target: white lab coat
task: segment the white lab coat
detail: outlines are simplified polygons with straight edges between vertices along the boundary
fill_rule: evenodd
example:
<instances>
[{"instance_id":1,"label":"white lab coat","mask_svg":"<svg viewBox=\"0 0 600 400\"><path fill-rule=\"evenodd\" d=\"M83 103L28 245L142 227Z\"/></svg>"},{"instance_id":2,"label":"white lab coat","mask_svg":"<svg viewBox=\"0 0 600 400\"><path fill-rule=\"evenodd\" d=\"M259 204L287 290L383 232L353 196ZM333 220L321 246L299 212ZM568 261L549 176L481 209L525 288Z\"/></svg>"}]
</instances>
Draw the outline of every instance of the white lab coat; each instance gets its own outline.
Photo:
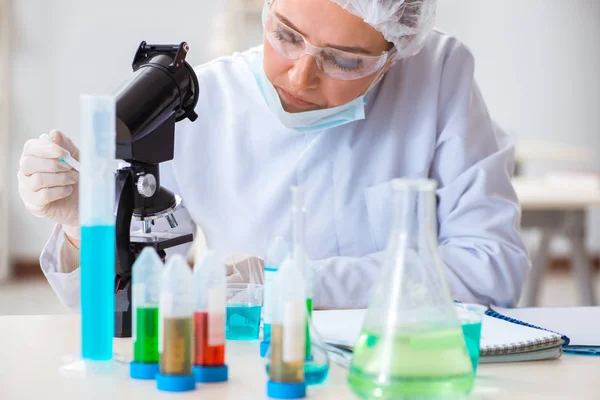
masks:
<instances>
[{"instance_id":1,"label":"white lab coat","mask_svg":"<svg viewBox=\"0 0 600 400\"><path fill-rule=\"evenodd\" d=\"M391 198L391 181L398 177L431 178L438 182L438 228L439 250L454 299L511 306L518 300L529 263L520 234L520 209L510 181L514 149L511 139L492 122L474 78L474 60L469 50L456 39L435 31L421 52L394 65L370 95L366 110L366 119L318 132L301 133L285 128L266 106L248 65L263 54L261 47L215 60L196 69L201 90L196 122L185 121L177 125L174 160L161 166L162 184L181 195L186 209L178 211L179 229L193 231L194 224L199 224L205 232L208 246L222 253L233 252L262 256L275 235L291 236L290 185L301 185L306 189L307 214L307 253L313 262L315 308L354 308L368 306L371 290L379 274L382 255L390 228ZM61 226L57 226L41 256L41 266L63 304L76 309L78 302L78 271L68 274L61 273L59 251L63 238ZM186 252L186 245L172 251Z\"/></svg>"}]
</instances>

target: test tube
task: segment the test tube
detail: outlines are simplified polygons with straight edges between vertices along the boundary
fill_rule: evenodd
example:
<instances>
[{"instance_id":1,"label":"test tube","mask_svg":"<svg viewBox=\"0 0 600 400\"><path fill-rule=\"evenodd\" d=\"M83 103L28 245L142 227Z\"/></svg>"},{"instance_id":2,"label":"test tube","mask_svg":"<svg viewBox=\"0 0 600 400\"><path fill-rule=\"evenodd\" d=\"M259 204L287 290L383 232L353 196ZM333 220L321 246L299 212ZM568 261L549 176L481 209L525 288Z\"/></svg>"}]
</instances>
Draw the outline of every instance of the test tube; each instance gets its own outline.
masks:
<instances>
[{"instance_id":1,"label":"test tube","mask_svg":"<svg viewBox=\"0 0 600 400\"><path fill-rule=\"evenodd\" d=\"M304 376L306 332L305 328L306 320L306 311L305 282L304 277L293 261L287 258L284 262L275 279L277 298L277 305L274 311L271 326L271 343L270 350L267 355L269 362L268 370L269 378L267 385L267 396L274 398L302 398L306 396L306 387Z\"/></svg>"},{"instance_id":2,"label":"test tube","mask_svg":"<svg viewBox=\"0 0 600 400\"><path fill-rule=\"evenodd\" d=\"M279 235L269 247L265 258L264 273L264 290L263 313L263 340L260 344L260 351L261 357L264 357L270 344L271 332L271 323L273 311L275 306L276 299L274 295L275 289L275 277L278 270L284 260L289 254L289 249L285 239Z\"/></svg>"},{"instance_id":3,"label":"test tube","mask_svg":"<svg viewBox=\"0 0 600 400\"><path fill-rule=\"evenodd\" d=\"M116 116L114 99L110 96L98 96L82 95L80 99L81 113L81 166L80 175L79 214L81 230L80 265L82 352L83 360L107 361L112 359L113 351L114 319L115 233L114 203L115 199L115 122Z\"/></svg>"},{"instance_id":4,"label":"test tube","mask_svg":"<svg viewBox=\"0 0 600 400\"><path fill-rule=\"evenodd\" d=\"M291 190L293 198L292 216L293 234L293 244L292 253L293 261L304 276L306 284L306 306L309 317L312 317L313 305L312 274L312 266L310 265L305 246L305 232L306 210L304 204L305 193L303 187L292 186ZM306 328L306 357L309 358L311 354L311 344L309 334L309 327L307 321Z\"/></svg>"},{"instance_id":5,"label":"test tube","mask_svg":"<svg viewBox=\"0 0 600 400\"><path fill-rule=\"evenodd\" d=\"M59 161L66 163L72 167L74 169L79 172L80 170L80 163L72 157L70 152L68 150L64 149L63 148L64 153L63 154L59 159ZM54 143L50 136L47 134L41 134L40 139L50 142Z\"/></svg>"},{"instance_id":6,"label":"test tube","mask_svg":"<svg viewBox=\"0 0 600 400\"><path fill-rule=\"evenodd\" d=\"M192 373L192 320L194 304L193 291L193 274L184 258L180 255L176 254L169 259L161 276L159 304L159 372L156 376L157 388L164 391L175 392L187 391L195 389L195 379Z\"/></svg>"},{"instance_id":7,"label":"test tube","mask_svg":"<svg viewBox=\"0 0 600 400\"><path fill-rule=\"evenodd\" d=\"M158 345L159 337L159 302L160 280L163 264L156 251L151 247L145 247L139 255L132 268L132 337L134 345L134 353L133 360L130 364L130 377L138 379L154 379L158 371L159 353Z\"/></svg>"},{"instance_id":8,"label":"test tube","mask_svg":"<svg viewBox=\"0 0 600 400\"><path fill-rule=\"evenodd\" d=\"M204 253L203 255L197 254L195 258L196 262L194 269L194 291L196 296L194 318L195 347L193 372L197 382L222 382L228 380L228 368L225 362L225 325L226 303L226 273L224 264L220 262L214 251L201 249Z\"/></svg>"}]
</instances>

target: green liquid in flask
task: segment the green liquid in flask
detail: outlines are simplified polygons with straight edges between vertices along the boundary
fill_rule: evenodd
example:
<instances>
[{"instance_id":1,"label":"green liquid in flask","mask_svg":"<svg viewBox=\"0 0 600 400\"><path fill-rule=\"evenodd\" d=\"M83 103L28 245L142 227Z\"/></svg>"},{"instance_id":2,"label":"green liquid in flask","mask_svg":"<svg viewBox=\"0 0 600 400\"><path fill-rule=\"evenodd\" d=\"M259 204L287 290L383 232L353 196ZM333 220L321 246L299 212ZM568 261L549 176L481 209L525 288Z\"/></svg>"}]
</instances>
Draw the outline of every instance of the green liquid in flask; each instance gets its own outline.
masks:
<instances>
[{"instance_id":1,"label":"green liquid in flask","mask_svg":"<svg viewBox=\"0 0 600 400\"><path fill-rule=\"evenodd\" d=\"M159 321L158 316L158 307L138 307L136 310L136 336L134 344L134 361L141 363L159 363L158 340L159 337L158 328Z\"/></svg>"},{"instance_id":2,"label":"green liquid in flask","mask_svg":"<svg viewBox=\"0 0 600 400\"><path fill-rule=\"evenodd\" d=\"M364 331L355 348L352 365L348 379L351 389L360 397L366 399L447 399L464 398L473 388L474 376L470 360L466 350L461 327L436 330L411 332L384 339L382 335Z\"/></svg>"}]
</instances>

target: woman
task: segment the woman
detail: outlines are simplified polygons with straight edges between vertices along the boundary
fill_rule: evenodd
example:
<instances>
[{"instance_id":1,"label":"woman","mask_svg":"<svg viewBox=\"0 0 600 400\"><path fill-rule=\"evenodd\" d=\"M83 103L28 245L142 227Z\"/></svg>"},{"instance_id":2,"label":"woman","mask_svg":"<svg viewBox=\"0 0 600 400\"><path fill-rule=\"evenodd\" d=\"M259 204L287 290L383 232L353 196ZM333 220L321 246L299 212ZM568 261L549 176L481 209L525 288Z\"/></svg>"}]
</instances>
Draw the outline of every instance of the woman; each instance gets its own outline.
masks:
<instances>
[{"instance_id":1,"label":"woman","mask_svg":"<svg viewBox=\"0 0 600 400\"><path fill-rule=\"evenodd\" d=\"M448 281L456 300L507 305L516 302L529 264L519 232L520 210L510 181L514 149L508 137L492 121L473 78L474 60L467 48L456 39L432 29L436 0L269 0L263 9L264 46L215 60L196 69L203 95L197 106L198 122L182 122L177 128L174 160L161 169L162 184L181 195L186 209L179 212L180 226L202 226L208 245L218 251L239 250L261 257L272 237L290 232L290 185L303 185L308 196L307 251L314 264L314 303L317 308L350 308L366 306L378 272L389 229L391 180L401 177L436 179L437 183L439 252L445 264ZM58 224L41 257L42 269L63 303L75 309L78 303L78 268L77 173L55 160L65 148L77 156L76 146L60 132L51 132L57 145L33 139L25 144L19 172L20 192L25 204L34 215L55 220Z\"/></svg>"}]
</instances>

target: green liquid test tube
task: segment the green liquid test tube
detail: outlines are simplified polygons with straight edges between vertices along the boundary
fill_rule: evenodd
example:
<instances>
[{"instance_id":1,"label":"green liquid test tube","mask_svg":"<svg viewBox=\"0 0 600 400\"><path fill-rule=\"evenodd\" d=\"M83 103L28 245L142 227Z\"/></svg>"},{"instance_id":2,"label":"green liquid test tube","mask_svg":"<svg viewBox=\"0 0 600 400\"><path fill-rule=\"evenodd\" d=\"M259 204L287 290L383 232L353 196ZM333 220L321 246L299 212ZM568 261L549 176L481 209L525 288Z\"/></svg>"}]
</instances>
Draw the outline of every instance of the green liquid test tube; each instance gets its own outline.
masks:
<instances>
[{"instance_id":1,"label":"green liquid test tube","mask_svg":"<svg viewBox=\"0 0 600 400\"><path fill-rule=\"evenodd\" d=\"M135 379L154 379L159 367L159 309L159 289L160 275L164 265L157 252L152 247L146 247L139 255L132 268L132 328L133 350L134 355L133 360L130 364L130 376Z\"/></svg>"},{"instance_id":2,"label":"green liquid test tube","mask_svg":"<svg viewBox=\"0 0 600 400\"><path fill-rule=\"evenodd\" d=\"M158 307L138 307L136 310L136 328L137 326L136 339L134 345L134 361L140 363L159 363L158 340L159 336L158 327Z\"/></svg>"}]
</instances>

